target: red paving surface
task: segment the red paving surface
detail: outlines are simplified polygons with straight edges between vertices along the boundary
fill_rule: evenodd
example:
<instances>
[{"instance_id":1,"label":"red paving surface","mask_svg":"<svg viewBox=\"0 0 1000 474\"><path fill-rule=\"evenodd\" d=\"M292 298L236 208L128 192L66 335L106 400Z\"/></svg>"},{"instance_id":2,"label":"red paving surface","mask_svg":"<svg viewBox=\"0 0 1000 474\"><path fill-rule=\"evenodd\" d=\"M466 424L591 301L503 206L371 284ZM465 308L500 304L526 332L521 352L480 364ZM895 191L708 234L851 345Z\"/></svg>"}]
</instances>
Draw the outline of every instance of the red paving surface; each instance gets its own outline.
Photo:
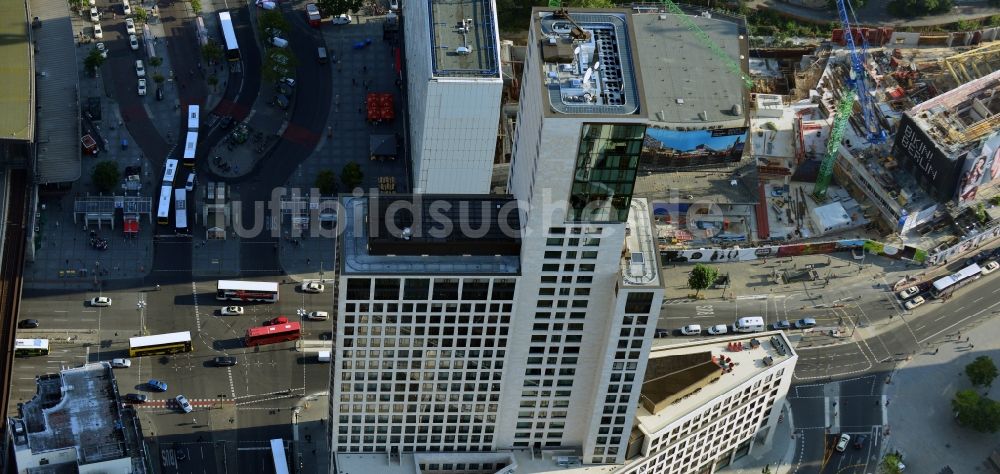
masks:
<instances>
[{"instance_id":1,"label":"red paving surface","mask_svg":"<svg viewBox=\"0 0 1000 474\"><path fill-rule=\"evenodd\" d=\"M213 111L213 113L219 116L223 116L228 115L237 120L243 120L250 114L250 109L245 106L227 99L222 99Z\"/></svg>"},{"instance_id":2,"label":"red paving surface","mask_svg":"<svg viewBox=\"0 0 1000 474\"><path fill-rule=\"evenodd\" d=\"M319 143L320 135L310 130L303 126L293 123L289 123L282 136L285 140L308 147L312 147Z\"/></svg>"},{"instance_id":3,"label":"red paving surface","mask_svg":"<svg viewBox=\"0 0 1000 474\"><path fill-rule=\"evenodd\" d=\"M769 240L769 227L767 211L767 199L765 193L765 187L763 182L760 182L758 192L758 202L755 207L755 211L757 224L757 232L759 240Z\"/></svg>"}]
</instances>

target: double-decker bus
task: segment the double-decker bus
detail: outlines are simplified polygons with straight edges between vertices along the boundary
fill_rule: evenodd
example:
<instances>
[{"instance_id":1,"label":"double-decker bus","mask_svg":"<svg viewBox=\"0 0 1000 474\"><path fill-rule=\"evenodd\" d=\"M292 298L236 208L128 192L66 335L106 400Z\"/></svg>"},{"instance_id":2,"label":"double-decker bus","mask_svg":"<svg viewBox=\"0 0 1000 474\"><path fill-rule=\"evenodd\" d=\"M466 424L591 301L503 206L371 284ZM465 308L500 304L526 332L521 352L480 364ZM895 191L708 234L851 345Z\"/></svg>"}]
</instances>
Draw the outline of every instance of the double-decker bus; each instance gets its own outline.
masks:
<instances>
[{"instance_id":1,"label":"double-decker bus","mask_svg":"<svg viewBox=\"0 0 1000 474\"><path fill-rule=\"evenodd\" d=\"M240 53L231 16L229 12L224 11L219 13L219 18L220 26L224 40L225 45L225 55L227 60L235 62L240 60Z\"/></svg>"},{"instance_id":2,"label":"double-decker bus","mask_svg":"<svg viewBox=\"0 0 1000 474\"><path fill-rule=\"evenodd\" d=\"M175 195L174 204L175 226L175 230L180 233L187 233L188 229L187 216L188 218L186 191L184 188L179 188L174 191Z\"/></svg>"},{"instance_id":3,"label":"double-decker bus","mask_svg":"<svg viewBox=\"0 0 1000 474\"><path fill-rule=\"evenodd\" d=\"M193 351L190 331L184 331L172 333L138 337L131 337L129 340L129 353L130 357L136 357L150 355L159 355L172 354L184 352L188 352Z\"/></svg>"},{"instance_id":4,"label":"double-decker bus","mask_svg":"<svg viewBox=\"0 0 1000 474\"><path fill-rule=\"evenodd\" d=\"M178 159L167 159L165 164L165 168L163 180L162 185L168 185L173 186L176 175L178 163Z\"/></svg>"},{"instance_id":5,"label":"double-decker bus","mask_svg":"<svg viewBox=\"0 0 1000 474\"><path fill-rule=\"evenodd\" d=\"M170 207L173 193L171 185L163 184L161 188L158 205L157 214L157 223L163 225L169 225Z\"/></svg>"},{"instance_id":6,"label":"double-decker bus","mask_svg":"<svg viewBox=\"0 0 1000 474\"><path fill-rule=\"evenodd\" d=\"M190 132L198 132L200 125L200 105L188 105L187 126L187 130Z\"/></svg>"},{"instance_id":7,"label":"double-decker bus","mask_svg":"<svg viewBox=\"0 0 1000 474\"><path fill-rule=\"evenodd\" d=\"M279 297L278 290L278 283L271 282L238 281L230 280L219 280L217 284L217 289L216 300L226 300L250 302L265 302L272 303L277 302Z\"/></svg>"},{"instance_id":8,"label":"double-decker bus","mask_svg":"<svg viewBox=\"0 0 1000 474\"><path fill-rule=\"evenodd\" d=\"M290 322L288 323L258 327L252 327L247 330L244 342L247 347L250 347L296 340L300 338L301 329L299 322Z\"/></svg>"},{"instance_id":9,"label":"double-decker bus","mask_svg":"<svg viewBox=\"0 0 1000 474\"><path fill-rule=\"evenodd\" d=\"M49 354L49 339L15 339L14 355L17 357L21 357L45 355Z\"/></svg>"},{"instance_id":10,"label":"double-decker bus","mask_svg":"<svg viewBox=\"0 0 1000 474\"><path fill-rule=\"evenodd\" d=\"M949 295L957 289L977 279L981 276L981 267L974 263L953 274L938 279L933 282L930 293L933 298L940 298Z\"/></svg>"},{"instance_id":11,"label":"double-decker bus","mask_svg":"<svg viewBox=\"0 0 1000 474\"><path fill-rule=\"evenodd\" d=\"M183 164L188 167L194 167L195 163L198 134L197 132L188 132L186 137L185 146L183 154Z\"/></svg>"},{"instance_id":12,"label":"double-decker bus","mask_svg":"<svg viewBox=\"0 0 1000 474\"><path fill-rule=\"evenodd\" d=\"M284 443L283 439L270 439L272 456L274 467L275 474L289 474L288 464L285 452Z\"/></svg>"}]
</instances>

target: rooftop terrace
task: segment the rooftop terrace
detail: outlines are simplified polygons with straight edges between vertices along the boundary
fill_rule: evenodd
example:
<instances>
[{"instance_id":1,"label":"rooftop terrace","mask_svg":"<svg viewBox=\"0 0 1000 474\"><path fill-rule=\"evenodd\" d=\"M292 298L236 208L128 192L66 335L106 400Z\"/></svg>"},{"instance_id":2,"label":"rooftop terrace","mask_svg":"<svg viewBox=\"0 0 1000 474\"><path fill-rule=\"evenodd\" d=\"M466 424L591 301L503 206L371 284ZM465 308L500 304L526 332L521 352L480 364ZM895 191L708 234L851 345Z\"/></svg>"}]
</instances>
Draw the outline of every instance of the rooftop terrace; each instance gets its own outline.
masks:
<instances>
[{"instance_id":1,"label":"rooftop terrace","mask_svg":"<svg viewBox=\"0 0 1000 474\"><path fill-rule=\"evenodd\" d=\"M433 67L433 74L437 77L490 77L499 78L499 66L498 33L492 1L484 0L428 0L430 8L430 27Z\"/></svg>"}]
</instances>

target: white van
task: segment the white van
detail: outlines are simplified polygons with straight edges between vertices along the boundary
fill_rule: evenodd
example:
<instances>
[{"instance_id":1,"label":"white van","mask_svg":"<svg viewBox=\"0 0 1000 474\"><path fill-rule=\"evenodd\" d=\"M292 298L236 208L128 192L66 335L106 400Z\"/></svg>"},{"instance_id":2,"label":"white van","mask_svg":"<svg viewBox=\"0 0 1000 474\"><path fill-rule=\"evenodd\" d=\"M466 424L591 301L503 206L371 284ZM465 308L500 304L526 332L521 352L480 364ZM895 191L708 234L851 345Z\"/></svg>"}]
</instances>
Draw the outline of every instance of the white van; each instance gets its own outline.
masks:
<instances>
[{"instance_id":1,"label":"white van","mask_svg":"<svg viewBox=\"0 0 1000 474\"><path fill-rule=\"evenodd\" d=\"M746 333L757 332L761 332L765 330L764 321L762 317L744 317L737 320L734 326L735 332Z\"/></svg>"},{"instance_id":2,"label":"white van","mask_svg":"<svg viewBox=\"0 0 1000 474\"><path fill-rule=\"evenodd\" d=\"M319 351L318 356L318 362L323 362L327 363L331 362L331 351L325 350L323 351Z\"/></svg>"}]
</instances>

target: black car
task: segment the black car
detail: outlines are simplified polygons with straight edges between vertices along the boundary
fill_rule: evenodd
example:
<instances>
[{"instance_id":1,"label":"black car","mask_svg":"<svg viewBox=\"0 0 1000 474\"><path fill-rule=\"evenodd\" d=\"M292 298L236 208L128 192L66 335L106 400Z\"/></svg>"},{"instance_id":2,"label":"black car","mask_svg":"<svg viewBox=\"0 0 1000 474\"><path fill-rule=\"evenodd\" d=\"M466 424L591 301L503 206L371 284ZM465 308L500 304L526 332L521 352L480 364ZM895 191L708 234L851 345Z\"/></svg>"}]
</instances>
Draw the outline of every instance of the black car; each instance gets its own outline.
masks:
<instances>
[{"instance_id":1,"label":"black car","mask_svg":"<svg viewBox=\"0 0 1000 474\"><path fill-rule=\"evenodd\" d=\"M147 401L147 396L143 394L128 393L123 398L126 402L133 403L143 403Z\"/></svg>"},{"instance_id":2,"label":"black car","mask_svg":"<svg viewBox=\"0 0 1000 474\"><path fill-rule=\"evenodd\" d=\"M35 319L26 319L19 322L18 325L19 328L35 328L39 327L39 322Z\"/></svg>"},{"instance_id":3,"label":"black car","mask_svg":"<svg viewBox=\"0 0 1000 474\"><path fill-rule=\"evenodd\" d=\"M214 358L213 362L215 366L220 367L234 366L238 363L236 357L228 356L221 356Z\"/></svg>"},{"instance_id":4,"label":"black car","mask_svg":"<svg viewBox=\"0 0 1000 474\"><path fill-rule=\"evenodd\" d=\"M156 99L159 101L162 101L164 96L163 91L161 87L157 87L155 95L156 95Z\"/></svg>"},{"instance_id":5,"label":"black car","mask_svg":"<svg viewBox=\"0 0 1000 474\"><path fill-rule=\"evenodd\" d=\"M861 435L857 435L854 439L853 446L856 449L861 449L865 446L864 445L868 438L868 435L863 434L859 434Z\"/></svg>"}]
</instances>

